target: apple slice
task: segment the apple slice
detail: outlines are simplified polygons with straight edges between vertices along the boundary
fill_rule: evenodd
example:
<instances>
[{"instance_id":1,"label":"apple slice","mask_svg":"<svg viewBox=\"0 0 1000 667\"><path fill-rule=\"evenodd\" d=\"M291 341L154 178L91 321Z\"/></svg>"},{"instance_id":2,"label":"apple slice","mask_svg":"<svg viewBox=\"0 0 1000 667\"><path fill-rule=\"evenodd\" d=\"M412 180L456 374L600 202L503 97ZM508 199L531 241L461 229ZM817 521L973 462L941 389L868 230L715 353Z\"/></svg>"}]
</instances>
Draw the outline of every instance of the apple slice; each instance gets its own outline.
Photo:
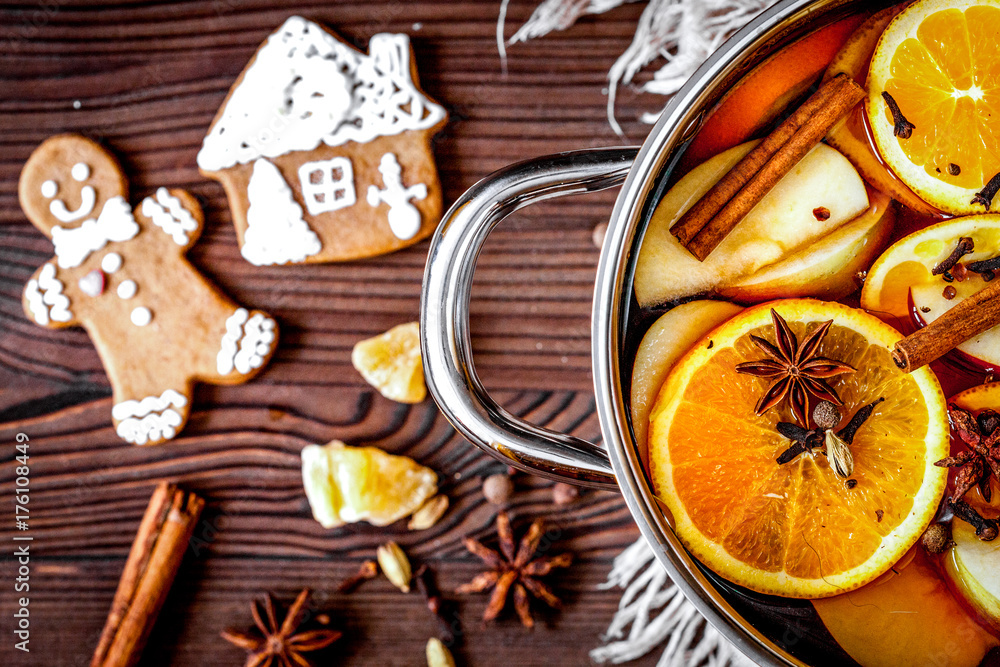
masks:
<instances>
[{"instance_id":1,"label":"apple slice","mask_svg":"<svg viewBox=\"0 0 1000 667\"><path fill-rule=\"evenodd\" d=\"M638 348L633 366L631 389L631 412L633 429L643 464L648 464L647 430L649 413L663 382L676 361L716 326L736 315L743 308L726 302L704 300L689 302L675 307L656 320L645 334Z\"/></svg>"},{"instance_id":2,"label":"apple slice","mask_svg":"<svg viewBox=\"0 0 1000 667\"><path fill-rule=\"evenodd\" d=\"M883 577L855 591L834 597L813 601L813 605L825 625L839 645L863 667L924 667L928 665L947 665L951 667L977 667L990 649L1000 644L999 640L984 629L971 617L954 597L922 549L918 545Z\"/></svg>"},{"instance_id":3,"label":"apple slice","mask_svg":"<svg viewBox=\"0 0 1000 667\"><path fill-rule=\"evenodd\" d=\"M812 296L828 300L837 300L857 290L856 273L866 268L886 243L892 231L895 219L895 210L889 196L877 190L869 190L871 205L864 213L823 238L784 259L763 268L751 275L737 280L716 290L720 295L741 303L755 303L781 298Z\"/></svg>"},{"instance_id":4,"label":"apple slice","mask_svg":"<svg viewBox=\"0 0 1000 667\"><path fill-rule=\"evenodd\" d=\"M979 539L973 526L961 520L952 520L952 538L955 546L946 554L944 562L946 573L952 585L965 602L970 605L986 624L1000 632L1000 539L986 542Z\"/></svg>"},{"instance_id":5,"label":"apple slice","mask_svg":"<svg viewBox=\"0 0 1000 667\"><path fill-rule=\"evenodd\" d=\"M746 276L793 254L848 222L870 207L866 187L854 167L837 151L823 144L818 145L776 185L703 262L698 262L670 233L669 228L757 143L748 142L718 155L695 168L674 185L662 199L649 222L637 260L634 288L639 305L649 306L708 292Z\"/></svg>"},{"instance_id":6,"label":"apple slice","mask_svg":"<svg viewBox=\"0 0 1000 667\"><path fill-rule=\"evenodd\" d=\"M923 323L932 322L962 300L982 289L986 283L981 275L970 271L963 281L946 282L945 277L932 275L932 269L951 254L961 237L971 237L974 243L974 252L959 260L965 265L1000 255L1000 215L989 214L959 218L932 225L903 238L888 249L869 270L862 292L861 306L870 312L902 319L910 319L911 304ZM994 328L958 346L958 350L990 366L1000 364L1000 326ZM945 295L946 288L954 288L954 296L949 300Z\"/></svg>"}]
</instances>

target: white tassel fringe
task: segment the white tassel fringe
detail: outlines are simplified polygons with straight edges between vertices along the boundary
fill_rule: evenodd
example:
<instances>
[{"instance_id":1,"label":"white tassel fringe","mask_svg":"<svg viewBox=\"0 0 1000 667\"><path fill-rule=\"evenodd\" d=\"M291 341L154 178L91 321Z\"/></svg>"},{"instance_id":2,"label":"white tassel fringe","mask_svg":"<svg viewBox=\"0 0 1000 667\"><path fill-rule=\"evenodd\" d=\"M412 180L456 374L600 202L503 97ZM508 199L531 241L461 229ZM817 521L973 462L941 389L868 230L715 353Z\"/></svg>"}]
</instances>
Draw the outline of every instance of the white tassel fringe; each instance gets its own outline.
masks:
<instances>
[{"instance_id":1,"label":"white tassel fringe","mask_svg":"<svg viewBox=\"0 0 1000 667\"><path fill-rule=\"evenodd\" d=\"M644 539L640 539L616 557L607 581L600 589L625 588L619 607L604 636L604 641L615 640L591 651L590 658L596 662L618 664L641 657L666 640L667 645L657 666L665 667L753 667L753 663L736 649L708 623L670 580Z\"/></svg>"},{"instance_id":2,"label":"white tassel fringe","mask_svg":"<svg viewBox=\"0 0 1000 667\"><path fill-rule=\"evenodd\" d=\"M667 61L654 75L653 79L641 87L643 91L669 96L677 91L704 60L733 33L771 4L775 0L650 0L639 20L633 42L614 64L609 72L607 115L609 123L618 136L624 135L614 115L616 92L619 85L631 83L635 74L659 56ZM630 0L545 0L506 44L512 44L542 36L554 30L565 30L583 15L603 13ZM508 0L502 0L497 36L504 71L506 71L506 53L503 41L503 30ZM658 114L643 114L643 121L654 122Z\"/></svg>"}]
</instances>

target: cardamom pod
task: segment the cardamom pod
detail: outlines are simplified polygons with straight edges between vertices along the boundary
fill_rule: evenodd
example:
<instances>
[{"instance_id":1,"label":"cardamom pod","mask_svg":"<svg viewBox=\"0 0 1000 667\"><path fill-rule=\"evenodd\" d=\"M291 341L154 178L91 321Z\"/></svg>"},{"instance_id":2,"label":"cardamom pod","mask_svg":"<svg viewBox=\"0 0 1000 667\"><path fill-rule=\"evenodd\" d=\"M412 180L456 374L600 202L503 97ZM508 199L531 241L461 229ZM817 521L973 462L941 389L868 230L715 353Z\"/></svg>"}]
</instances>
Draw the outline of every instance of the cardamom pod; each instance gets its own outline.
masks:
<instances>
[{"instance_id":1,"label":"cardamom pod","mask_svg":"<svg viewBox=\"0 0 1000 667\"><path fill-rule=\"evenodd\" d=\"M447 496L439 494L426 501L412 516L408 524L408 529L413 530L422 530L430 528L436 524L446 511L449 505L449 500Z\"/></svg>"},{"instance_id":2,"label":"cardamom pod","mask_svg":"<svg viewBox=\"0 0 1000 667\"><path fill-rule=\"evenodd\" d=\"M853 474L854 464L853 456L847 443L831 430L827 430L825 434L825 439L828 458L836 474L841 477L847 479Z\"/></svg>"},{"instance_id":3,"label":"cardamom pod","mask_svg":"<svg viewBox=\"0 0 1000 667\"><path fill-rule=\"evenodd\" d=\"M379 566L386 577L391 583L405 593L410 592L410 582L412 578L412 572L411 565L405 553L397 543L391 541L377 548L376 556Z\"/></svg>"},{"instance_id":4,"label":"cardamom pod","mask_svg":"<svg viewBox=\"0 0 1000 667\"><path fill-rule=\"evenodd\" d=\"M426 658L428 667L456 667L456 664L451 653L438 638L433 637L428 640L426 647Z\"/></svg>"}]
</instances>

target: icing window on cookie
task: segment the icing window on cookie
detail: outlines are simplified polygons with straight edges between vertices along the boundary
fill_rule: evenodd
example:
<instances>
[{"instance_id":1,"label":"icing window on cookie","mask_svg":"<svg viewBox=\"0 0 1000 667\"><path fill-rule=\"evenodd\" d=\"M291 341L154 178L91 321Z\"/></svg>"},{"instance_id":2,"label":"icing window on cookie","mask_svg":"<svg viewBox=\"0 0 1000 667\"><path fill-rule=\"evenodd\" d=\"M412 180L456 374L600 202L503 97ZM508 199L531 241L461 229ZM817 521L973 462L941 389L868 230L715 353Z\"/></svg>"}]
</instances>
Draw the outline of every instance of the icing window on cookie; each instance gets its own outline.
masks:
<instances>
[{"instance_id":1,"label":"icing window on cookie","mask_svg":"<svg viewBox=\"0 0 1000 667\"><path fill-rule=\"evenodd\" d=\"M187 209L185 209L180 199L174 196L165 188L161 187L155 192L155 198L148 197L143 200L141 210L143 215L149 218L179 245L187 245L189 238L187 233L197 230L198 226L197 222Z\"/></svg>"},{"instance_id":2,"label":"icing window on cookie","mask_svg":"<svg viewBox=\"0 0 1000 667\"><path fill-rule=\"evenodd\" d=\"M108 200L104 205L98 218L85 220L78 228L65 228L57 225L52 228L52 238L58 263L61 268L70 268L78 266L93 252L102 248L109 242L130 240L139 232L139 226L135 221L128 203L119 195Z\"/></svg>"},{"instance_id":3,"label":"icing window on cookie","mask_svg":"<svg viewBox=\"0 0 1000 667\"><path fill-rule=\"evenodd\" d=\"M274 321L259 313L250 316L246 309L240 307L226 320L226 332L223 336L217 359L217 370L222 376L231 373L234 369L243 375L261 366L265 358L271 353L275 340Z\"/></svg>"},{"instance_id":4,"label":"icing window on cookie","mask_svg":"<svg viewBox=\"0 0 1000 667\"><path fill-rule=\"evenodd\" d=\"M329 160L308 162L301 165L298 172L301 189L309 214L315 215L348 207L356 204L356 194L351 160L344 157L336 157Z\"/></svg>"},{"instance_id":5,"label":"icing window on cookie","mask_svg":"<svg viewBox=\"0 0 1000 667\"><path fill-rule=\"evenodd\" d=\"M370 206L376 207L383 203L390 205L387 217L391 229L394 235L403 240L409 239L417 234L421 226L421 215L419 210L410 203L410 199L421 200L427 198L427 188L425 184L417 184L406 188L402 181L402 170L395 155L391 153L387 153L382 156L379 167L379 171L383 178L385 189L380 189L374 185L370 185L367 194L367 201Z\"/></svg>"},{"instance_id":6,"label":"icing window on cookie","mask_svg":"<svg viewBox=\"0 0 1000 667\"><path fill-rule=\"evenodd\" d=\"M180 414L172 408L182 408L187 405L187 398L178 392L168 389L159 396L144 397L141 401L129 400L118 403L112 409L112 417L119 422L116 431L121 438L131 443L141 445L154 441L170 439L174 437L177 429L183 421Z\"/></svg>"},{"instance_id":7,"label":"icing window on cookie","mask_svg":"<svg viewBox=\"0 0 1000 667\"><path fill-rule=\"evenodd\" d=\"M43 266L37 278L29 281L26 286L25 292L29 308L36 322L41 325L47 325L50 320L56 322L69 322L72 318L72 313L69 309L70 301L68 297L63 294L63 284L56 276L56 268L52 263L48 263Z\"/></svg>"}]
</instances>

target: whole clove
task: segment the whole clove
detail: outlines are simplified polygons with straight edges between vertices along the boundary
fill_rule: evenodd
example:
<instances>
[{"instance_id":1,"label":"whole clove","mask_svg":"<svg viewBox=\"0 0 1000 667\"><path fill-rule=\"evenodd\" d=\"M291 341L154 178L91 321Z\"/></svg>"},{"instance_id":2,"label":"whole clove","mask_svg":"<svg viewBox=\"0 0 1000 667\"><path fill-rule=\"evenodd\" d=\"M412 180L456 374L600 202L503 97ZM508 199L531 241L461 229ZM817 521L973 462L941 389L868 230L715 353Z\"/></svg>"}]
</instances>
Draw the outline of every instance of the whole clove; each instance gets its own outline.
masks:
<instances>
[{"instance_id":1,"label":"whole clove","mask_svg":"<svg viewBox=\"0 0 1000 667\"><path fill-rule=\"evenodd\" d=\"M441 642L451 645L455 640L452 624L445 617L443 609L446 604L434 580L432 570L425 563L418 568L413 578L417 589L424 598L428 608L438 623Z\"/></svg>"},{"instance_id":2,"label":"whole clove","mask_svg":"<svg viewBox=\"0 0 1000 667\"><path fill-rule=\"evenodd\" d=\"M951 270L959 261L964 256L974 252L974 240L970 237L961 237L955 248L947 258L932 268L931 275L940 275Z\"/></svg>"}]
</instances>

